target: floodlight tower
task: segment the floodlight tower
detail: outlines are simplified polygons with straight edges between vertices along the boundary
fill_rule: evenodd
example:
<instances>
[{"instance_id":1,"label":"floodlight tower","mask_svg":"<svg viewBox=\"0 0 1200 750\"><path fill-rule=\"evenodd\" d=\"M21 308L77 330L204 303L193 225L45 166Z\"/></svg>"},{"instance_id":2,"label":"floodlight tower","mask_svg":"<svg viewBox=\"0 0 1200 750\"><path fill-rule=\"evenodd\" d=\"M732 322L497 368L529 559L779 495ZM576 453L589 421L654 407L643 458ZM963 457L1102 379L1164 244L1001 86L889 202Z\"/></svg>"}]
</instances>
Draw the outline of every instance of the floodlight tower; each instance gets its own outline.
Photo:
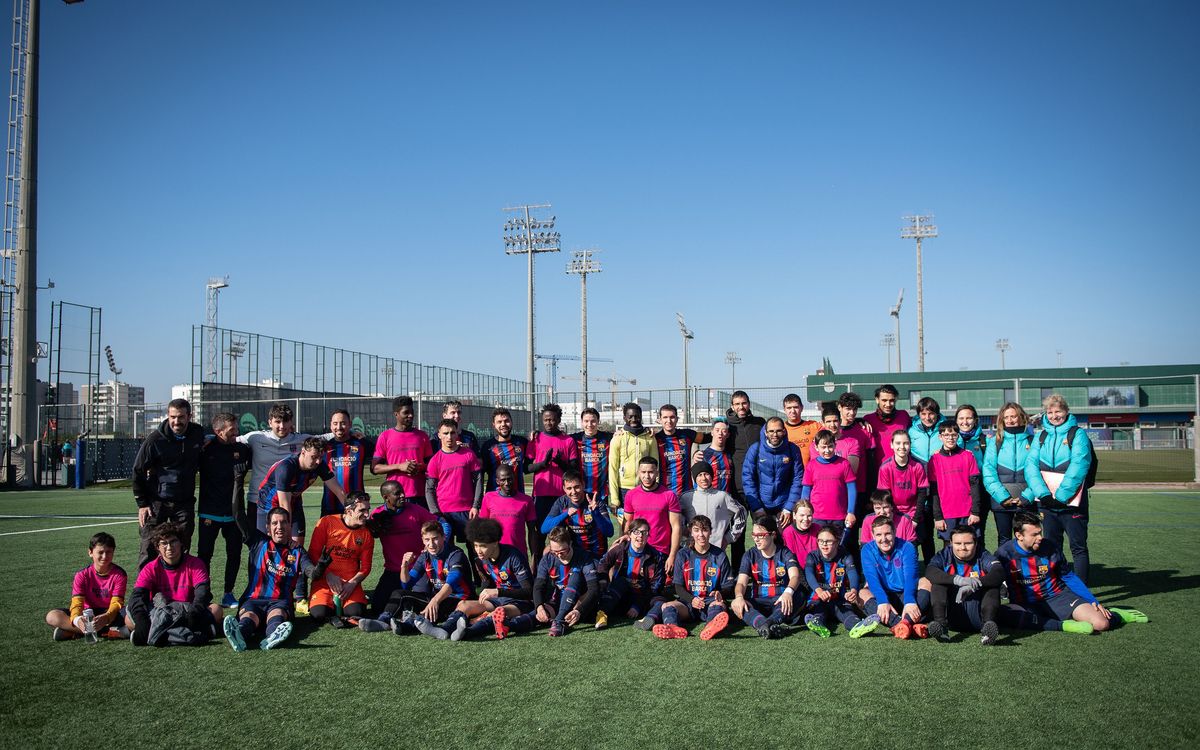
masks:
<instances>
[{"instance_id":1,"label":"floodlight tower","mask_svg":"<svg viewBox=\"0 0 1200 750\"><path fill-rule=\"evenodd\" d=\"M637 386L637 378L629 379L615 373L606 378L611 388L610 407L614 428L617 426L616 399L617 386L621 383L627 383L632 386Z\"/></svg>"},{"instance_id":2,"label":"floodlight tower","mask_svg":"<svg viewBox=\"0 0 1200 750\"><path fill-rule=\"evenodd\" d=\"M506 255L526 254L528 258L528 278L527 349L528 407L533 425L537 423L536 388L535 335L534 257L537 253L561 251L560 233L548 230L554 229L556 217L552 216L548 219L536 219L530 211L551 208L551 204L526 204L502 209L508 212L517 212L518 216L505 222L503 226L503 239Z\"/></svg>"},{"instance_id":3,"label":"floodlight tower","mask_svg":"<svg viewBox=\"0 0 1200 750\"><path fill-rule=\"evenodd\" d=\"M909 226L901 229L901 238L907 239L911 238L916 240L917 275L917 324L918 346L918 372L925 372L925 355L923 313L923 280L922 243L923 239L938 237L937 227L932 224L933 214L928 215L913 215L902 217L911 222Z\"/></svg>"},{"instance_id":4,"label":"floodlight tower","mask_svg":"<svg viewBox=\"0 0 1200 750\"><path fill-rule=\"evenodd\" d=\"M897 373L902 372L902 360L900 344L900 312L903 299L904 289L902 288L899 293L896 305L890 309L890 314L895 320L896 369Z\"/></svg>"},{"instance_id":5,"label":"floodlight tower","mask_svg":"<svg viewBox=\"0 0 1200 750\"><path fill-rule=\"evenodd\" d=\"M579 275L581 280L581 364L580 373L581 387L583 394L582 405L585 409L588 404L588 362L587 293L587 275L602 272L601 263L592 260L592 254L600 251L595 249L572 251L573 259L567 263L566 273Z\"/></svg>"},{"instance_id":6,"label":"floodlight tower","mask_svg":"<svg viewBox=\"0 0 1200 750\"><path fill-rule=\"evenodd\" d=\"M1009 339L1005 338L1000 338L995 343L995 348L999 351L1001 360L1001 370L1005 369L1005 353L1011 349Z\"/></svg>"},{"instance_id":7,"label":"floodlight tower","mask_svg":"<svg viewBox=\"0 0 1200 750\"><path fill-rule=\"evenodd\" d=\"M237 385L237 361L246 353L247 341L240 339L231 339L227 354L231 361L230 366L233 385Z\"/></svg>"},{"instance_id":8,"label":"floodlight tower","mask_svg":"<svg viewBox=\"0 0 1200 750\"><path fill-rule=\"evenodd\" d=\"M694 339L694 333L687 327L682 314L677 312L676 315L683 341L683 377L684 399L684 423L690 422L690 394L688 364L688 356L689 342Z\"/></svg>"},{"instance_id":9,"label":"floodlight tower","mask_svg":"<svg viewBox=\"0 0 1200 750\"><path fill-rule=\"evenodd\" d=\"M891 349L896 340L894 334L890 333L886 333L881 336L880 347L887 347L887 371L891 374L891 366L892 362L891 357Z\"/></svg>"},{"instance_id":10,"label":"floodlight tower","mask_svg":"<svg viewBox=\"0 0 1200 750\"><path fill-rule=\"evenodd\" d=\"M744 361L734 350L726 353L724 361L731 366L731 391L736 389L736 365Z\"/></svg>"},{"instance_id":11,"label":"floodlight tower","mask_svg":"<svg viewBox=\"0 0 1200 750\"><path fill-rule=\"evenodd\" d=\"M206 326L209 332L206 355L207 361L207 378L209 382L215 382L217 377L217 352L218 298L220 290L229 286L228 282L229 276L223 277L210 277L206 285Z\"/></svg>"}]
</instances>

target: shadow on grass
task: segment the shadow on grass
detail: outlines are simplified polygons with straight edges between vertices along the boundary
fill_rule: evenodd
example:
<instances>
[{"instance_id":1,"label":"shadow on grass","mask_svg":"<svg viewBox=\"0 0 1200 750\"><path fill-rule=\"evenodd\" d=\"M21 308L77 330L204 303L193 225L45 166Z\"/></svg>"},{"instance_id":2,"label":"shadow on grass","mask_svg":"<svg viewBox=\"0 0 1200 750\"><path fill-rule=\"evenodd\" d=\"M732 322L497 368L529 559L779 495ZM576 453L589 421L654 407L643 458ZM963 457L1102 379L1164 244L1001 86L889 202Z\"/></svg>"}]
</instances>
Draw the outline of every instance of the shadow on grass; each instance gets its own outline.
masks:
<instances>
[{"instance_id":1,"label":"shadow on grass","mask_svg":"<svg viewBox=\"0 0 1200 750\"><path fill-rule=\"evenodd\" d=\"M1200 575L1179 575L1180 570L1137 570L1127 567L1092 564L1090 571L1090 587L1103 590L1099 597L1105 605L1119 604L1130 599L1151 595L1190 590L1200 588Z\"/></svg>"}]
</instances>

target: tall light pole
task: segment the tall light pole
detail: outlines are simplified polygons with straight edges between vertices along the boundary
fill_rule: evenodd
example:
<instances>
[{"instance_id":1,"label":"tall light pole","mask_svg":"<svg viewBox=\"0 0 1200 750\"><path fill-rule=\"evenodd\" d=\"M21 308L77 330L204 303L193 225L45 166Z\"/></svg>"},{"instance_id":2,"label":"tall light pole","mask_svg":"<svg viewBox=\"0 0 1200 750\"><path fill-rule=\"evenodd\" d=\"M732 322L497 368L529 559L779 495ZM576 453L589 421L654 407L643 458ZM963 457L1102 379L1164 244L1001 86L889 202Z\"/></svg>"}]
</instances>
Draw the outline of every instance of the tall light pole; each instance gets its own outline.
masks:
<instances>
[{"instance_id":1,"label":"tall light pole","mask_svg":"<svg viewBox=\"0 0 1200 750\"><path fill-rule=\"evenodd\" d=\"M677 312L677 320L683 340L683 377L684 399L684 420L687 424L690 420L690 392L688 366L688 356L689 342L694 339L694 334L686 325L682 314Z\"/></svg>"},{"instance_id":2,"label":"tall light pole","mask_svg":"<svg viewBox=\"0 0 1200 750\"><path fill-rule=\"evenodd\" d=\"M906 220L910 221L910 226L901 229L901 238L916 239L917 278L917 325L918 347L918 372L925 372L925 355L923 313L923 281L922 240L928 238L936 238L938 234L937 227L932 224L933 214L904 216Z\"/></svg>"},{"instance_id":3,"label":"tall light pole","mask_svg":"<svg viewBox=\"0 0 1200 750\"><path fill-rule=\"evenodd\" d=\"M551 204L527 204L519 206L503 208L507 212L516 212L518 216L505 222L503 226L503 238L506 255L527 254L528 260L527 365L528 408L532 424L536 425L537 410L536 401L535 336L534 257L536 253L557 252L561 249L560 234L550 230L554 228L556 217L552 216L548 219L536 219L530 211L551 208Z\"/></svg>"},{"instance_id":4,"label":"tall light pole","mask_svg":"<svg viewBox=\"0 0 1200 750\"><path fill-rule=\"evenodd\" d=\"M579 275L581 280L581 366L580 373L582 393L582 408L588 408L588 390L589 386L588 375L587 278L588 274L599 273L603 270L599 262L592 260L592 254L600 251L593 249L572 251L573 259L567 263L566 273Z\"/></svg>"},{"instance_id":5,"label":"tall light pole","mask_svg":"<svg viewBox=\"0 0 1200 750\"><path fill-rule=\"evenodd\" d=\"M731 366L731 391L736 389L736 366L744 360L734 351L731 351L726 353L724 361Z\"/></svg>"},{"instance_id":6,"label":"tall light pole","mask_svg":"<svg viewBox=\"0 0 1200 750\"><path fill-rule=\"evenodd\" d=\"M1011 349L1009 341L1007 338L1000 338L995 343L995 348L1000 352L1001 366L1001 370L1005 369L1005 353Z\"/></svg>"},{"instance_id":7,"label":"tall light pole","mask_svg":"<svg viewBox=\"0 0 1200 750\"><path fill-rule=\"evenodd\" d=\"M890 309L890 314L895 320L896 369L897 374L902 372L902 360L900 344L900 312L903 299L904 289L902 288L899 293L896 305Z\"/></svg>"},{"instance_id":8,"label":"tall light pole","mask_svg":"<svg viewBox=\"0 0 1200 750\"><path fill-rule=\"evenodd\" d=\"M209 382L217 382L217 336L219 297L220 290L228 287L229 276L223 277L210 277L206 285L206 327L208 331L208 338L206 350L207 364L207 378Z\"/></svg>"},{"instance_id":9,"label":"tall light pole","mask_svg":"<svg viewBox=\"0 0 1200 750\"><path fill-rule=\"evenodd\" d=\"M887 348L887 371L891 374L891 366L892 362L891 357L891 349L896 340L894 334L890 333L883 334L879 346Z\"/></svg>"}]
</instances>

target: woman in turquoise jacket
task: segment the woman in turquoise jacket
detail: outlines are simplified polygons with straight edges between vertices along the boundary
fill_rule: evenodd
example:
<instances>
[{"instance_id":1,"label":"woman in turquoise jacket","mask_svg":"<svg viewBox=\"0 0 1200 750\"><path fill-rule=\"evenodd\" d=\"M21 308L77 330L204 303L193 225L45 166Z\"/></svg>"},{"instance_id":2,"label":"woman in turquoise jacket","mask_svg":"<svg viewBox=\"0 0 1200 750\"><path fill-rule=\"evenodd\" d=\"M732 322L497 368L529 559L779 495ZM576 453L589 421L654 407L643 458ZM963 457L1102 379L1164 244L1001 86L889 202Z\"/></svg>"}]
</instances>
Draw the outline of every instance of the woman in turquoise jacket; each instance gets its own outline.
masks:
<instances>
[{"instance_id":1,"label":"woman in turquoise jacket","mask_svg":"<svg viewBox=\"0 0 1200 750\"><path fill-rule=\"evenodd\" d=\"M929 458L933 453L942 448L942 444L938 434L938 427L944 419L940 411L940 406L936 400L926 396L918 401L916 407L917 416L908 430L911 443L911 455L924 463L928 463Z\"/></svg>"},{"instance_id":2,"label":"woman in turquoise jacket","mask_svg":"<svg viewBox=\"0 0 1200 750\"><path fill-rule=\"evenodd\" d=\"M1032 446L1032 437L1028 429L1028 415L1020 405L1010 402L1002 407L997 415L995 435L987 443L981 468L983 484L991 499L991 509L995 519L998 539L996 550L1012 537L1013 518L1018 510L1032 508L1035 498L1025 479L1025 469Z\"/></svg>"},{"instance_id":3,"label":"woman in turquoise jacket","mask_svg":"<svg viewBox=\"0 0 1200 750\"><path fill-rule=\"evenodd\" d=\"M1087 481L1092 462L1091 442L1085 430L1080 429L1065 400L1061 395L1053 394L1043 400L1042 433L1035 436L1025 467L1025 478L1042 512L1044 537L1057 544L1061 550L1064 531L1068 538L1074 572L1084 583L1088 583L1089 555L1087 543L1088 517ZM1058 487L1052 492L1044 475L1057 475ZM1080 500L1071 504L1077 494Z\"/></svg>"}]
</instances>

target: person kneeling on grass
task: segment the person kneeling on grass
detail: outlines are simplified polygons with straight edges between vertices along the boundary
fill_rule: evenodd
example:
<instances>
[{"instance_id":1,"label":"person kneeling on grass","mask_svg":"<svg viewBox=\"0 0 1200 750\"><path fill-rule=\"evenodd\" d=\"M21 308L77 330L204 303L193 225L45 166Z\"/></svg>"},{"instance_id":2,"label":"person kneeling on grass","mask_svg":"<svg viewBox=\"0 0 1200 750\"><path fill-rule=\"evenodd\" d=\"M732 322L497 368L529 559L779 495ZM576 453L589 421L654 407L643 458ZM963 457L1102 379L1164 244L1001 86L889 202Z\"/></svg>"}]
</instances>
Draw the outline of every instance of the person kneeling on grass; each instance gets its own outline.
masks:
<instances>
[{"instance_id":1,"label":"person kneeling on grass","mask_svg":"<svg viewBox=\"0 0 1200 750\"><path fill-rule=\"evenodd\" d=\"M802 585L799 565L794 555L784 546L777 543L778 532L775 518L767 515L756 519L752 531L755 549L747 551L743 557L735 587L735 597L731 603L732 612L766 639L780 638L785 632L783 625L784 621L792 621L797 612L794 597L795 591Z\"/></svg>"},{"instance_id":2,"label":"person kneeling on grass","mask_svg":"<svg viewBox=\"0 0 1200 750\"><path fill-rule=\"evenodd\" d=\"M248 583L239 601L237 616L225 615L222 625L225 637L235 652L246 651L248 641L256 636L262 636L258 647L263 650L273 649L285 641L293 630L294 596L297 579L303 576L321 579L332 558L325 549L315 565L302 547L292 541L291 534L292 524L289 512L278 506L267 512L267 533L260 532L248 519L242 502L234 500L233 514L248 549L247 569Z\"/></svg>"},{"instance_id":3,"label":"person kneeling on grass","mask_svg":"<svg viewBox=\"0 0 1200 750\"><path fill-rule=\"evenodd\" d=\"M941 641L948 640L948 629L981 633L981 644L995 645L999 632L997 622L1000 610L1000 588L1006 577L1006 571L997 558L985 549L977 537L975 528L967 525L959 525L952 530L950 543L931 559L926 569L923 585L927 582L930 587L932 621L928 625L929 635Z\"/></svg>"},{"instance_id":4,"label":"person kneeling on grass","mask_svg":"<svg viewBox=\"0 0 1200 750\"><path fill-rule=\"evenodd\" d=\"M364 492L352 492L348 496L342 513L323 517L316 526L311 539L308 553L310 558L327 552L331 560L325 575L314 579L310 596L310 616L319 622L328 622L336 628L356 626L359 618L366 615L367 598L361 584L371 572L375 542L374 537L365 525L370 512L370 497Z\"/></svg>"},{"instance_id":5,"label":"person kneeling on grass","mask_svg":"<svg viewBox=\"0 0 1200 750\"><path fill-rule=\"evenodd\" d=\"M100 531L89 540L89 555L93 563L74 575L69 609L54 609L47 613L45 620L53 629L53 641L63 641L81 637L90 643L96 643L99 638L129 638L129 632L124 623L124 603L127 585L127 575L124 569L113 563L116 544L114 536Z\"/></svg>"},{"instance_id":6,"label":"person kneeling on grass","mask_svg":"<svg viewBox=\"0 0 1200 750\"><path fill-rule=\"evenodd\" d=\"M549 635L553 637L565 635L568 627L575 625L588 616L595 606L599 588L595 562L588 552L574 547L572 531L562 525L551 530L547 537L549 550L539 563L533 590L533 611L508 619L506 608L500 607L493 611L493 619L497 636L503 638L510 630L519 634L549 624Z\"/></svg>"},{"instance_id":7,"label":"person kneeling on grass","mask_svg":"<svg viewBox=\"0 0 1200 750\"><path fill-rule=\"evenodd\" d=\"M478 517L467 521L466 532L476 553L475 566L483 586L476 599L462 599L445 620L427 632L436 638L457 641L467 638L483 638L494 632L501 640L508 631L502 625L504 617L512 617L532 611L532 579L523 553L515 547L501 542L504 530L500 522L491 518ZM359 627L367 632L386 629L387 625L377 620L361 620ZM498 609L504 610L500 628L493 619L493 613Z\"/></svg>"},{"instance_id":8,"label":"person kneeling on grass","mask_svg":"<svg viewBox=\"0 0 1200 750\"><path fill-rule=\"evenodd\" d=\"M450 614L461 600L473 598L467 558L456 546L445 544L449 527L437 520L430 520L423 523L420 528L423 551L418 555L411 551L405 551L399 565L399 585L391 591L377 619L359 619L358 626L367 633L390 629L397 635L424 632L419 625L429 629Z\"/></svg>"},{"instance_id":9,"label":"person kneeling on grass","mask_svg":"<svg viewBox=\"0 0 1200 750\"><path fill-rule=\"evenodd\" d=\"M914 635L919 638L928 638L928 628L921 620L929 605L929 591L919 588L916 546L912 543L896 538L893 521L885 517L877 517L872 524L873 540L861 549L863 573L866 584L859 594L864 612L876 614L884 625L890 628L895 638L906 639Z\"/></svg>"},{"instance_id":10,"label":"person kneeling on grass","mask_svg":"<svg viewBox=\"0 0 1200 750\"><path fill-rule=\"evenodd\" d=\"M664 639L686 638L689 632L678 623L694 621L706 623L700 634L702 640L710 640L726 628L729 620L725 599L732 598L734 583L728 559L721 549L712 545L712 522L706 515L695 515L688 525L691 545L682 547L677 557L673 576L677 600L655 605L637 625L643 628L650 627L655 636ZM662 624L654 624L661 611Z\"/></svg>"},{"instance_id":11,"label":"person kneeling on grass","mask_svg":"<svg viewBox=\"0 0 1200 750\"><path fill-rule=\"evenodd\" d=\"M1148 616L1136 610L1102 606L1079 577L1067 567L1059 547L1043 537L1042 521L1036 514L1023 511L1016 513L1013 524L1014 537L1000 547L996 554L1006 573L1011 606L1005 608L1002 616L1008 626L1026 630L1059 630L1084 634L1111 629L1123 624L1148 622Z\"/></svg>"},{"instance_id":12,"label":"person kneeling on grass","mask_svg":"<svg viewBox=\"0 0 1200 750\"><path fill-rule=\"evenodd\" d=\"M159 555L140 570L129 604L126 625L131 631L131 642L136 646L201 645L208 642L216 633L216 628L223 615L221 608L213 603L208 571L202 560L183 551L181 527L170 521L157 526L148 541L152 549L157 549Z\"/></svg>"},{"instance_id":13,"label":"person kneeling on grass","mask_svg":"<svg viewBox=\"0 0 1200 750\"><path fill-rule=\"evenodd\" d=\"M628 538L619 540L597 564L597 576L602 581L608 579L608 588L599 597L595 625L596 630L607 627L610 617L621 615L636 619L662 599L662 590L666 576L664 556L646 543L651 527L645 518L637 518L631 523Z\"/></svg>"},{"instance_id":14,"label":"person kneeling on grass","mask_svg":"<svg viewBox=\"0 0 1200 750\"><path fill-rule=\"evenodd\" d=\"M805 576L812 593L805 607L804 622L807 628L821 637L829 637L831 633L827 624L829 618L833 615L848 630L850 637L857 639L874 631L881 624L877 614L870 612L865 619L858 616L855 607L859 603L858 592L860 584L859 573L852 554L842 549L840 542L841 531L834 525L823 526L818 535L818 548L809 553L805 563Z\"/></svg>"}]
</instances>

